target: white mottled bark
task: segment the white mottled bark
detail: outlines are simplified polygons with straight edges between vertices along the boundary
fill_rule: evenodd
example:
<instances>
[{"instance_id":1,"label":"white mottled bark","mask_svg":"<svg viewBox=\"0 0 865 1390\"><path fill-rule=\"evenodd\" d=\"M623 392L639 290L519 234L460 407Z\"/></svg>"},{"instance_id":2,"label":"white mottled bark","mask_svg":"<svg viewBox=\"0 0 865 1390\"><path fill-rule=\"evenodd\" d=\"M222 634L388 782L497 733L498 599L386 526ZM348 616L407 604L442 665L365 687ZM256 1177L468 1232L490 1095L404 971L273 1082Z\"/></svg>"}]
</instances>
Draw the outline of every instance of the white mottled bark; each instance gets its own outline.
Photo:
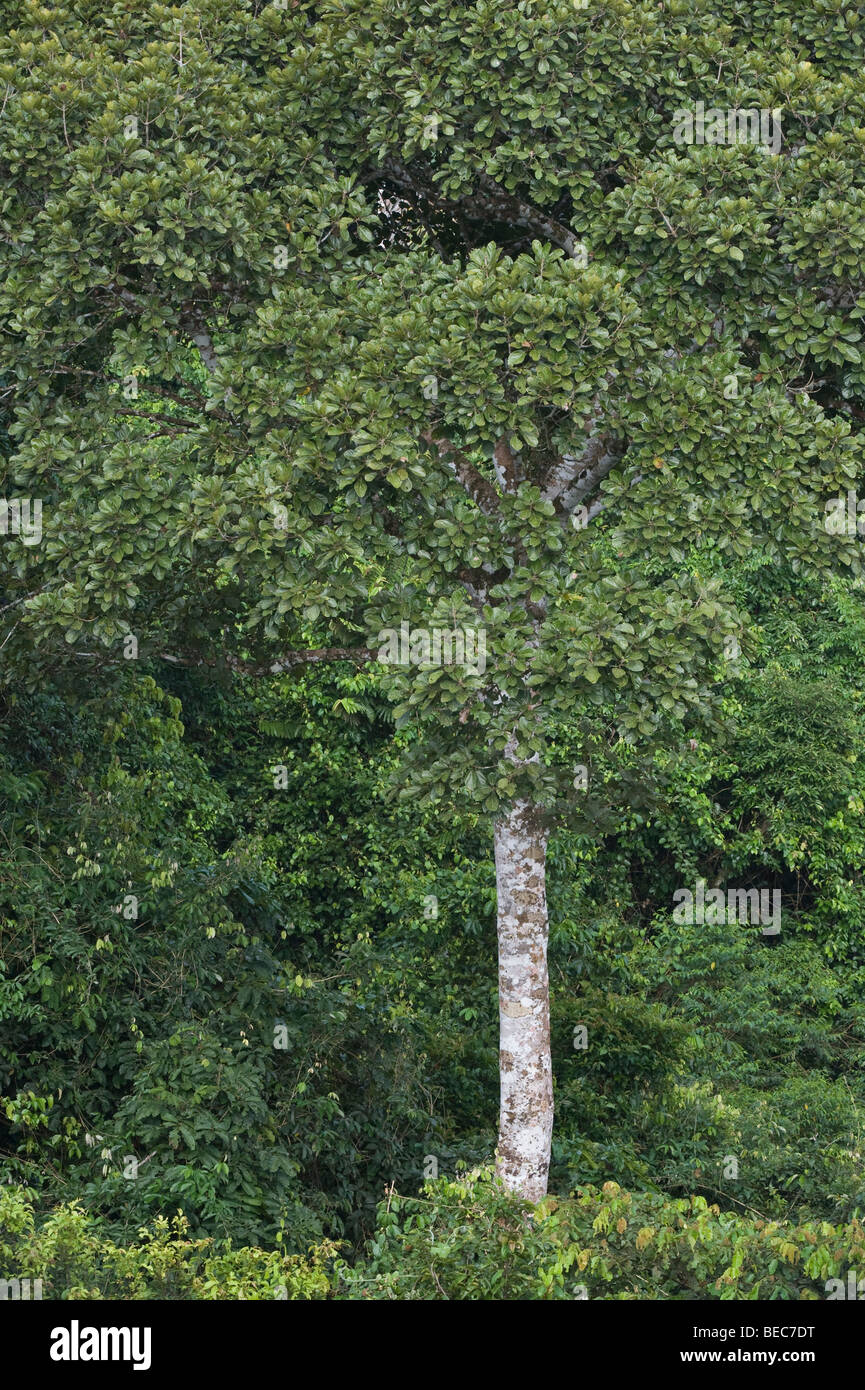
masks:
<instances>
[{"instance_id":1,"label":"white mottled bark","mask_svg":"<svg viewBox=\"0 0 865 1390\"><path fill-rule=\"evenodd\" d=\"M553 1104L547 959L548 923L545 884L545 867L548 832L530 802L521 799L496 824L494 833L498 910L500 1038L500 1123L496 1171L507 1187L534 1203L546 1195L553 1120Z\"/></svg>"}]
</instances>

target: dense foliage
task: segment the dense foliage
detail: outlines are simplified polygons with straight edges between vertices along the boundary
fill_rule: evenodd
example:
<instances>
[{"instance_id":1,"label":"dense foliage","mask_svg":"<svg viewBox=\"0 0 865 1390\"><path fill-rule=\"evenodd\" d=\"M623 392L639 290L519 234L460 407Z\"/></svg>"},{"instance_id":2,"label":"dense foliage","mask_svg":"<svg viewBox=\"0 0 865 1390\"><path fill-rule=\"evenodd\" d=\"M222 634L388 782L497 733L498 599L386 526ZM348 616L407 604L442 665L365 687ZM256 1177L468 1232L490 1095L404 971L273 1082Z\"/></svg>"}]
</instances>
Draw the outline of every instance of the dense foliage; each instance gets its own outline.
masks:
<instances>
[{"instance_id":1,"label":"dense foliage","mask_svg":"<svg viewBox=\"0 0 865 1390\"><path fill-rule=\"evenodd\" d=\"M389 774L400 753L370 677L290 677L267 694L242 682L217 690L194 673L175 676L169 693L138 674L107 697L84 690L7 702L4 725L2 1068L4 1174L29 1188L42 1215L77 1198L119 1248L134 1248L138 1229L181 1209L195 1238L275 1250L278 1235L297 1256L330 1237L361 1249L386 1184L416 1194L427 1176L481 1163L494 1143L496 1023L493 884L483 825L424 816L389 796ZM862 943L861 836L865 786L855 669L859 637L844 596L785 583L773 594L761 580L753 597L774 657L730 687L737 720L670 783L664 808L626 811L599 844L571 831L556 841L551 869L553 1035L558 1101L552 1189L561 1194L615 1180L642 1202L698 1199L749 1222L779 1222L782 1233L804 1224L854 1222L865 1210L860 1137L865 1116L865 954ZM762 881L767 867L799 909L774 948L748 929L672 923L670 885L707 873ZM143 867L137 921L121 914L132 842ZM274 793L269 768L280 761L291 769L288 787ZM589 1028L590 1047L573 1049L575 1025ZM801 720L817 707L821 714L804 743ZM754 1279L768 1272L753 1238ZM141 1161L136 1178L123 1177L127 1155ZM285 1050L273 1047L275 1025L287 1027ZM723 1177L728 1155L738 1158L737 1179ZM825 775L812 775L817 743Z\"/></svg>"},{"instance_id":2,"label":"dense foliage","mask_svg":"<svg viewBox=\"0 0 865 1390\"><path fill-rule=\"evenodd\" d=\"M670 1200L650 1193L633 1196L610 1181L602 1190L585 1188L576 1201L551 1198L531 1209L480 1170L456 1181L441 1179L428 1183L421 1199L390 1198L380 1205L378 1232L359 1261L347 1263L339 1246L325 1240L301 1255L286 1255L280 1243L271 1251L190 1238L184 1216L158 1217L126 1247L119 1247L76 1202L57 1208L38 1224L26 1193L0 1194L0 1258L15 1262L25 1278L41 1280L42 1296L60 1299L383 1300L583 1300L591 1298L626 1300L812 1300L849 1295L849 1267L865 1257L865 1230L858 1220L843 1226L814 1221L793 1225L722 1212L701 1198Z\"/></svg>"},{"instance_id":3,"label":"dense foliage","mask_svg":"<svg viewBox=\"0 0 865 1390\"><path fill-rule=\"evenodd\" d=\"M196 8L103 0L63 8L12 0L0 51L0 164L9 187L0 211L0 393L3 494L44 499L42 543L0 536L0 1273L43 1279L54 1296L100 1298L814 1298L863 1260L865 1085L865 625L859 539L823 527L825 499L862 484L865 18L843 1L594 0L566 3L203 0ZM492 1180L499 1046L492 818L519 794L549 815L550 1011L556 1106L549 1199L532 1211ZM477 623L490 642L487 672L390 668L359 658L387 626ZM777 112L783 148L675 145L672 113L698 99ZM698 881L781 892L783 928L776 942L752 926L675 921L673 892ZM573 527L555 471L590 442L610 450L601 512ZM295 662L298 649L347 653L349 660ZM575 762L590 768L589 790L574 792Z\"/></svg>"}]
</instances>

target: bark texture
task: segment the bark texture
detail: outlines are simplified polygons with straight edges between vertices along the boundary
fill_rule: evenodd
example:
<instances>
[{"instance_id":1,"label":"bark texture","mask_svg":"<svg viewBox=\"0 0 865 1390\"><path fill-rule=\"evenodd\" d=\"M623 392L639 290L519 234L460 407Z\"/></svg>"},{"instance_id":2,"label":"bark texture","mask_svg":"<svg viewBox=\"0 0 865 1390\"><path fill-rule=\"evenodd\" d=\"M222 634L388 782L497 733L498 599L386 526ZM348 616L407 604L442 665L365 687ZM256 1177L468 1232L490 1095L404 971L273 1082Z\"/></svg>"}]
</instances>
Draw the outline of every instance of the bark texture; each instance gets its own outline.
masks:
<instances>
[{"instance_id":1,"label":"bark texture","mask_svg":"<svg viewBox=\"0 0 865 1390\"><path fill-rule=\"evenodd\" d=\"M548 831L529 801L517 801L506 816L496 822L494 833L498 907L500 1042L500 1121L496 1171L507 1187L535 1203L546 1195L553 1121L553 1105L547 957L548 924L545 879Z\"/></svg>"}]
</instances>

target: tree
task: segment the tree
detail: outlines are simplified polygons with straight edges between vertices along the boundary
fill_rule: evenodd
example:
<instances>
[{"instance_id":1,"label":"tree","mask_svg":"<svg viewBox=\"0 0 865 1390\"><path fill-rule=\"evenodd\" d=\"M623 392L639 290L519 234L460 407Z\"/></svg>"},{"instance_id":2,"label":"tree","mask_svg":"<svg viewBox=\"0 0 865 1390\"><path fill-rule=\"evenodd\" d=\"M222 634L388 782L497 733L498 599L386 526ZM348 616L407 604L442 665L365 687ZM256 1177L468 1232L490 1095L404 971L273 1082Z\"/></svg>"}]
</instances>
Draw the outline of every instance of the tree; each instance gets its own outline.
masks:
<instances>
[{"instance_id":1,"label":"tree","mask_svg":"<svg viewBox=\"0 0 865 1390\"><path fill-rule=\"evenodd\" d=\"M724 578L755 547L767 563L858 569L855 528L824 526L826 503L856 485L861 392L861 84L843 71L856 16L795 6L740 17L737 6L604 0L424 5L422 17L397 0L264 4L206 0L196 9L103 1L67 11L18 0L0 54L2 163L11 186L0 221L4 389L14 447L6 496L42 501L44 535L8 537L3 546L7 666L37 678L61 659L100 667L130 657L281 676L310 661L368 665L416 736L404 771L406 796L479 805L493 821L498 896L501 1106L498 1167L506 1185L537 1201L546 1190L553 1113L546 958L545 859L550 832L565 819L601 834L609 805L644 795L712 714L731 663L747 657L747 615L736 612Z\"/></svg>"}]
</instances>

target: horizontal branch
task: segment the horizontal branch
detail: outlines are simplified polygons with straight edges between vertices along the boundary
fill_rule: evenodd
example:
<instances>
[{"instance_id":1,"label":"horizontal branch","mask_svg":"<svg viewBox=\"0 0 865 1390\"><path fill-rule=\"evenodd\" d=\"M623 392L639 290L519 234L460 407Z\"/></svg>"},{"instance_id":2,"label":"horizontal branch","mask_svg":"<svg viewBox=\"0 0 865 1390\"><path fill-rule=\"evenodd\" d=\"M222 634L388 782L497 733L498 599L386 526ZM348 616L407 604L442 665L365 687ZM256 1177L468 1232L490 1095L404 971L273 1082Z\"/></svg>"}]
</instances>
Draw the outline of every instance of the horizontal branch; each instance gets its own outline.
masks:
<instances>
[{"instance_id":1,"label":"horizontal branch","mask_svg":"<svg viewBox=\"0 0 865 1390\"><path fill-rule=\"evenodd\" d=\"M376 650L369 648L341 648L335 647L287 652L279 660L268 667L270 674L279 674L301 665L340 661L349 661L359 665L378 659Z\"/></svg>"},{"instance_id":2,"label":"horizontal branch","mask_svg":"<svg viewBox=\"0 0 865 1390\"><path fill-rule=\"evenodd\" d=\"M856 419L865 420L865 409L858 406L853 402L838 398L832 398L825 402L830 408L841 410L853 415Z\"/></svg>"},{"instance_id":3,"label":"horizontal branch","mask_svg":"<svg viewBox=\"0 0 865 1390\"><path fill-rule=\"evenodd\" d=\"M330 647L332 648L301 649L283 653L277 661L266 664L256 664L242 661L233 657L225 657L225 663L232 670L242 674L262 676L282 674L303 665L342 661L350 661L356 664L363 664L377 659L376 650L369 648ZM169 653L160 653L160 659L185 667L216 666L218 662L200 657L193 658L177 656Z\"/></svg>"},{"instance_id":4,"label":"horizontal branch","mask_svg":"<svg viewBox=\"0 0 865 1390\"><path fill-rule=\"evenodd\" d=\"M119 415L132 416L158 423L164 423L176 428L184 428L197 430L201 428L200 422L186 420L180 417L165 415L165 414L119 407L114 407L114 413Z\"/></svg>"},{"instance_id":5,"label":"horizontal branch","mask_svg":"<svg viewBox=\"0 0 865 1390\"><path fill-rule=\"evenodd\" d=\"M365 175L364 181L369 183L383 178L405 191L414 193L436 208L476 221L487 222L492 220L509 224L563 248L569 256L576 256L579 243L573 232L555 219L503 188L488 175L480 174L476 189L456 199L447 199L426 173L412 168L393 156L387 156L380 165Z\"/></svg>"}]
</instances>

